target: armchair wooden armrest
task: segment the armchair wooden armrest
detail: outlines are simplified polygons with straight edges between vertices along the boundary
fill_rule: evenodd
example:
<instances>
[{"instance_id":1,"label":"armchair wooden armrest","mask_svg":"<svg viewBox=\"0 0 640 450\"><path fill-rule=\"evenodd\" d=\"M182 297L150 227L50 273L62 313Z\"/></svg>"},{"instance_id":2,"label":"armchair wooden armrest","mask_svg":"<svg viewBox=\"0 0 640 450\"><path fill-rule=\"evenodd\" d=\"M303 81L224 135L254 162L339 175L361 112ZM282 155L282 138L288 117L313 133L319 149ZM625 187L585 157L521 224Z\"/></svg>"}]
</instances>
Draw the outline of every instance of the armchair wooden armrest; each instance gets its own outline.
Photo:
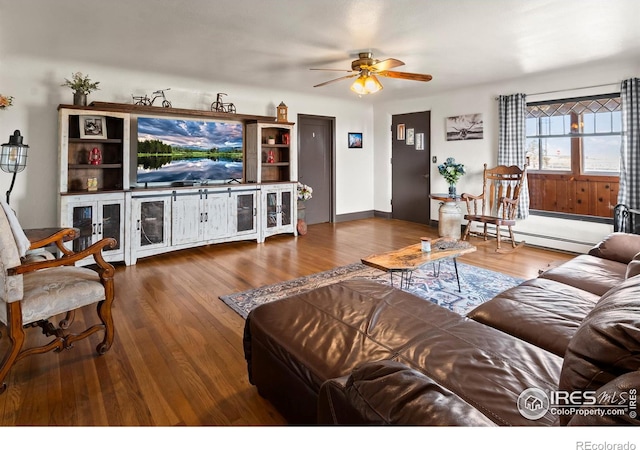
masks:
<instances>
[{"instance_id":1,"label":"armchair wooden armrest","mask_svg":"<svg viewBox=\"0 0 640 450\"><path fill-rule=\"evenodd\" d=\"M33 231L40 232L54 231L52 234L41 237L39 232L35 237L30 237L31 245L29 250L33 250L45 247L54 243L63 254L69 255L74 253L64 246L63 243L74 239L78 236L78 231L74 228L52 229L46 228L44 229L38 229Z\"/></svg>"},{"instance_id":2,"label":"armchair wooden armrest","mask_svg":"<svg viewBox=\"0 0 640 450\"><path fill-rule=\"evenodd\" d=\"M78 261L92 255L98 267L96 270L100 275L101 278L109 277L113 276L114 270L113 266L105 261L102 255L103 249L116 247L116 240L112 238L104 238L83 250L79 252L73 252L62 245L64 235L65 236L69 235L64 233L70 230L75 233L74 229L67 229L53 235L60 238L56 240L51 237L38 242L54 242L61 247L65 249L64 254L61 258L51 260L28 262L16 267L10 268L7 271L8 275L17 275L31 272L42 269L56 267L73 265Z\"/></svg>"}]
</instances>

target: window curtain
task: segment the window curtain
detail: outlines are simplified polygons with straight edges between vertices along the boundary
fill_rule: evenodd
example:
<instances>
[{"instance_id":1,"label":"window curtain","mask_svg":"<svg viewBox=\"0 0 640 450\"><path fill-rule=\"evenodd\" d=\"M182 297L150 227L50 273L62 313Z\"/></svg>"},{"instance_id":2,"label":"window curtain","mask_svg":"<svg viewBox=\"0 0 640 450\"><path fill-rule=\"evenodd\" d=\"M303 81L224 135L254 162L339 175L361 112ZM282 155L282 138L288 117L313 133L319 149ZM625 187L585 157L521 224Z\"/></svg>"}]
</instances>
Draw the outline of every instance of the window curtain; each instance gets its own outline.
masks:
<instances>
[{"instance_id":1,"label":"window curtain","mask_svg":"<svg viewBox=\"0 0 640 450\"><path fill-rule=\"evenodd\" d=\"M499 127L498 158L498 165L515 165L522 169L526 166L526 157L525 153L526 143L526 128L525 124L526 110L526 94L501 95L498 98L499 109L498 113ZM527 181L525 177L519 197L519 205L517 218L526 219L529 215L529 193Z\"/></svg>"},{"instance_id":2,"label":"window curtain","mask_svg":"<svg viewBox=\"0 0 640 450\"><path fill-rule=\"evenodd\" d=\"M630 209L640 209L640 78L623 80L621 84L622 130L620 180L618 198L618 203L625 205ZM632 223L632 228L636 225Z\"/></svg>"}]
</instances>

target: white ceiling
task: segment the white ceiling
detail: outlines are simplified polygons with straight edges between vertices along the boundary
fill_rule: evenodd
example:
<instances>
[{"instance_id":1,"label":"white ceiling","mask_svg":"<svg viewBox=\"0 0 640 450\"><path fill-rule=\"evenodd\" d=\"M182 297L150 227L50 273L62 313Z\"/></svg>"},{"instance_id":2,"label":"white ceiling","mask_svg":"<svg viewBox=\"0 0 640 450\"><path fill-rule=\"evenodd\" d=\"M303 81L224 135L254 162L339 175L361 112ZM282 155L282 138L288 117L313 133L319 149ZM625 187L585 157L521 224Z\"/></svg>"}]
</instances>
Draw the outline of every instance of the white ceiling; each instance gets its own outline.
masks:
<instances>
[{"instance_id":1,"label":"white ceiling","mask_svg":"<svg viewBox=\"0 0 640 450\"><path fill-rule=\"evenodd\" d=\"M427 83L381 78L385 90L371 96L371 100L424 96L463 86L496 82L595 62L640 60L640 1L634 0L232 0L0 0L0 55L14 54L71 61L75 59L101 65L190 77L197 79L248 84L329 96L356 96L349 89L350 79L317 88L311 86L347 74L338 72L310 71L309 68L333 68L347 70L360 51L372 51L377 59L393 57L406 62L398 71L432 74L433 80Z\"/></svg>"}]
</instances>

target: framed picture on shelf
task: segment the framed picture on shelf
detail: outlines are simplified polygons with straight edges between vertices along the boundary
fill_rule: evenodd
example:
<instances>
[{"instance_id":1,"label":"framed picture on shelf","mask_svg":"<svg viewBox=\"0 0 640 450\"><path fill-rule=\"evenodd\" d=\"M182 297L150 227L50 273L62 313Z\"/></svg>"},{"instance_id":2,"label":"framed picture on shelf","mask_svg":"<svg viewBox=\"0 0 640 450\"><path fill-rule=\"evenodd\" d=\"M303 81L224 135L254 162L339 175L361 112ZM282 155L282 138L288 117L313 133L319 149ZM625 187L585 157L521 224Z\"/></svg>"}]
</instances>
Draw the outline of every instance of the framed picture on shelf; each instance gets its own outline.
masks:
<instances>
[{"instance_id":1,"label":"framed picture on shelf","mask_svg":"<svg viewBox=\"0 0 640 450\"><path fill-rule=\"evenodd\" d=\"M80 138L87 139L107 139L107 132L106 128L105 117L101 116L97 116L81 115L79 119Z\"/></svg>"},{"instance_id":2,"label":"framed picture on shelf","mask_svg":"<svg viewBox=\"0 0 640 450\"><path fill-rule=\"evenodd\" d=\"M363 140L362 133L358 133L350 132L348 134L348 148L362 148L362 142Z\"/></svg>"}]
</instances>

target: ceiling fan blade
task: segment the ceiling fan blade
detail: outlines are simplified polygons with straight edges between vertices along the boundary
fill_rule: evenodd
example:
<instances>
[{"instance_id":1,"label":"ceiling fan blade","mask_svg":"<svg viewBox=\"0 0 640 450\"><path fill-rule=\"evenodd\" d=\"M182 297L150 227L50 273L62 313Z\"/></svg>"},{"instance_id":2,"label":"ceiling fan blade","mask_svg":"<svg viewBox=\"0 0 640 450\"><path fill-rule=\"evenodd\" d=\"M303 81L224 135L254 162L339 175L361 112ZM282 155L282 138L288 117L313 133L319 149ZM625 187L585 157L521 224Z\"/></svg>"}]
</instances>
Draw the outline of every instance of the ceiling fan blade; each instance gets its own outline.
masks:
<instances>
[{"instance_id":1,"label":"ceiling fan blade","mask_svg":"<svg viewBox=\"0 0 640 450\"><path fill-rule=\"evenodd\" d=\"M403 72L389 71L384 71L380 72L377 72L377 75L392 78L420 81L427 82L432 80L432 76L428 74L420 74Z\"/></svg>"},{"instance_id":2,"label":"ceiling fan blade","mask_svg":"<svg viewBox=\"0 0 640 450\"><path fill-rule=\"evenodd\" d=\"M335 79L331 80L318 84L312 87L318 87L322 86L335 82L345 79L356 77L360 74L356 73L354 74L345 76Z\"/></svg>"},{"instance_id":3,"label":"ceiling fan blade","mask_svg":"<svg viewBox=\"0 0 640 450\"><path fill-rule=\"evenodd\" d=\"M405 63L399 60L392 58L391 58L380 61L377 63L370 66L370 70L376 71L378 72L383 71L404 65Z\"/></svg>"},{"instance_id":4,"label":"ceiling fan blade","mask_svg":"<svg viewBox=\"0 0 640 450\"><path fill-rule=\"evenodd\" d=\"M356 71L351 70L339 69L335 69L317 68L310 68L309 70L328 71L333 71L346 72L351 73Z\"/></svg>"}]
</instances>

